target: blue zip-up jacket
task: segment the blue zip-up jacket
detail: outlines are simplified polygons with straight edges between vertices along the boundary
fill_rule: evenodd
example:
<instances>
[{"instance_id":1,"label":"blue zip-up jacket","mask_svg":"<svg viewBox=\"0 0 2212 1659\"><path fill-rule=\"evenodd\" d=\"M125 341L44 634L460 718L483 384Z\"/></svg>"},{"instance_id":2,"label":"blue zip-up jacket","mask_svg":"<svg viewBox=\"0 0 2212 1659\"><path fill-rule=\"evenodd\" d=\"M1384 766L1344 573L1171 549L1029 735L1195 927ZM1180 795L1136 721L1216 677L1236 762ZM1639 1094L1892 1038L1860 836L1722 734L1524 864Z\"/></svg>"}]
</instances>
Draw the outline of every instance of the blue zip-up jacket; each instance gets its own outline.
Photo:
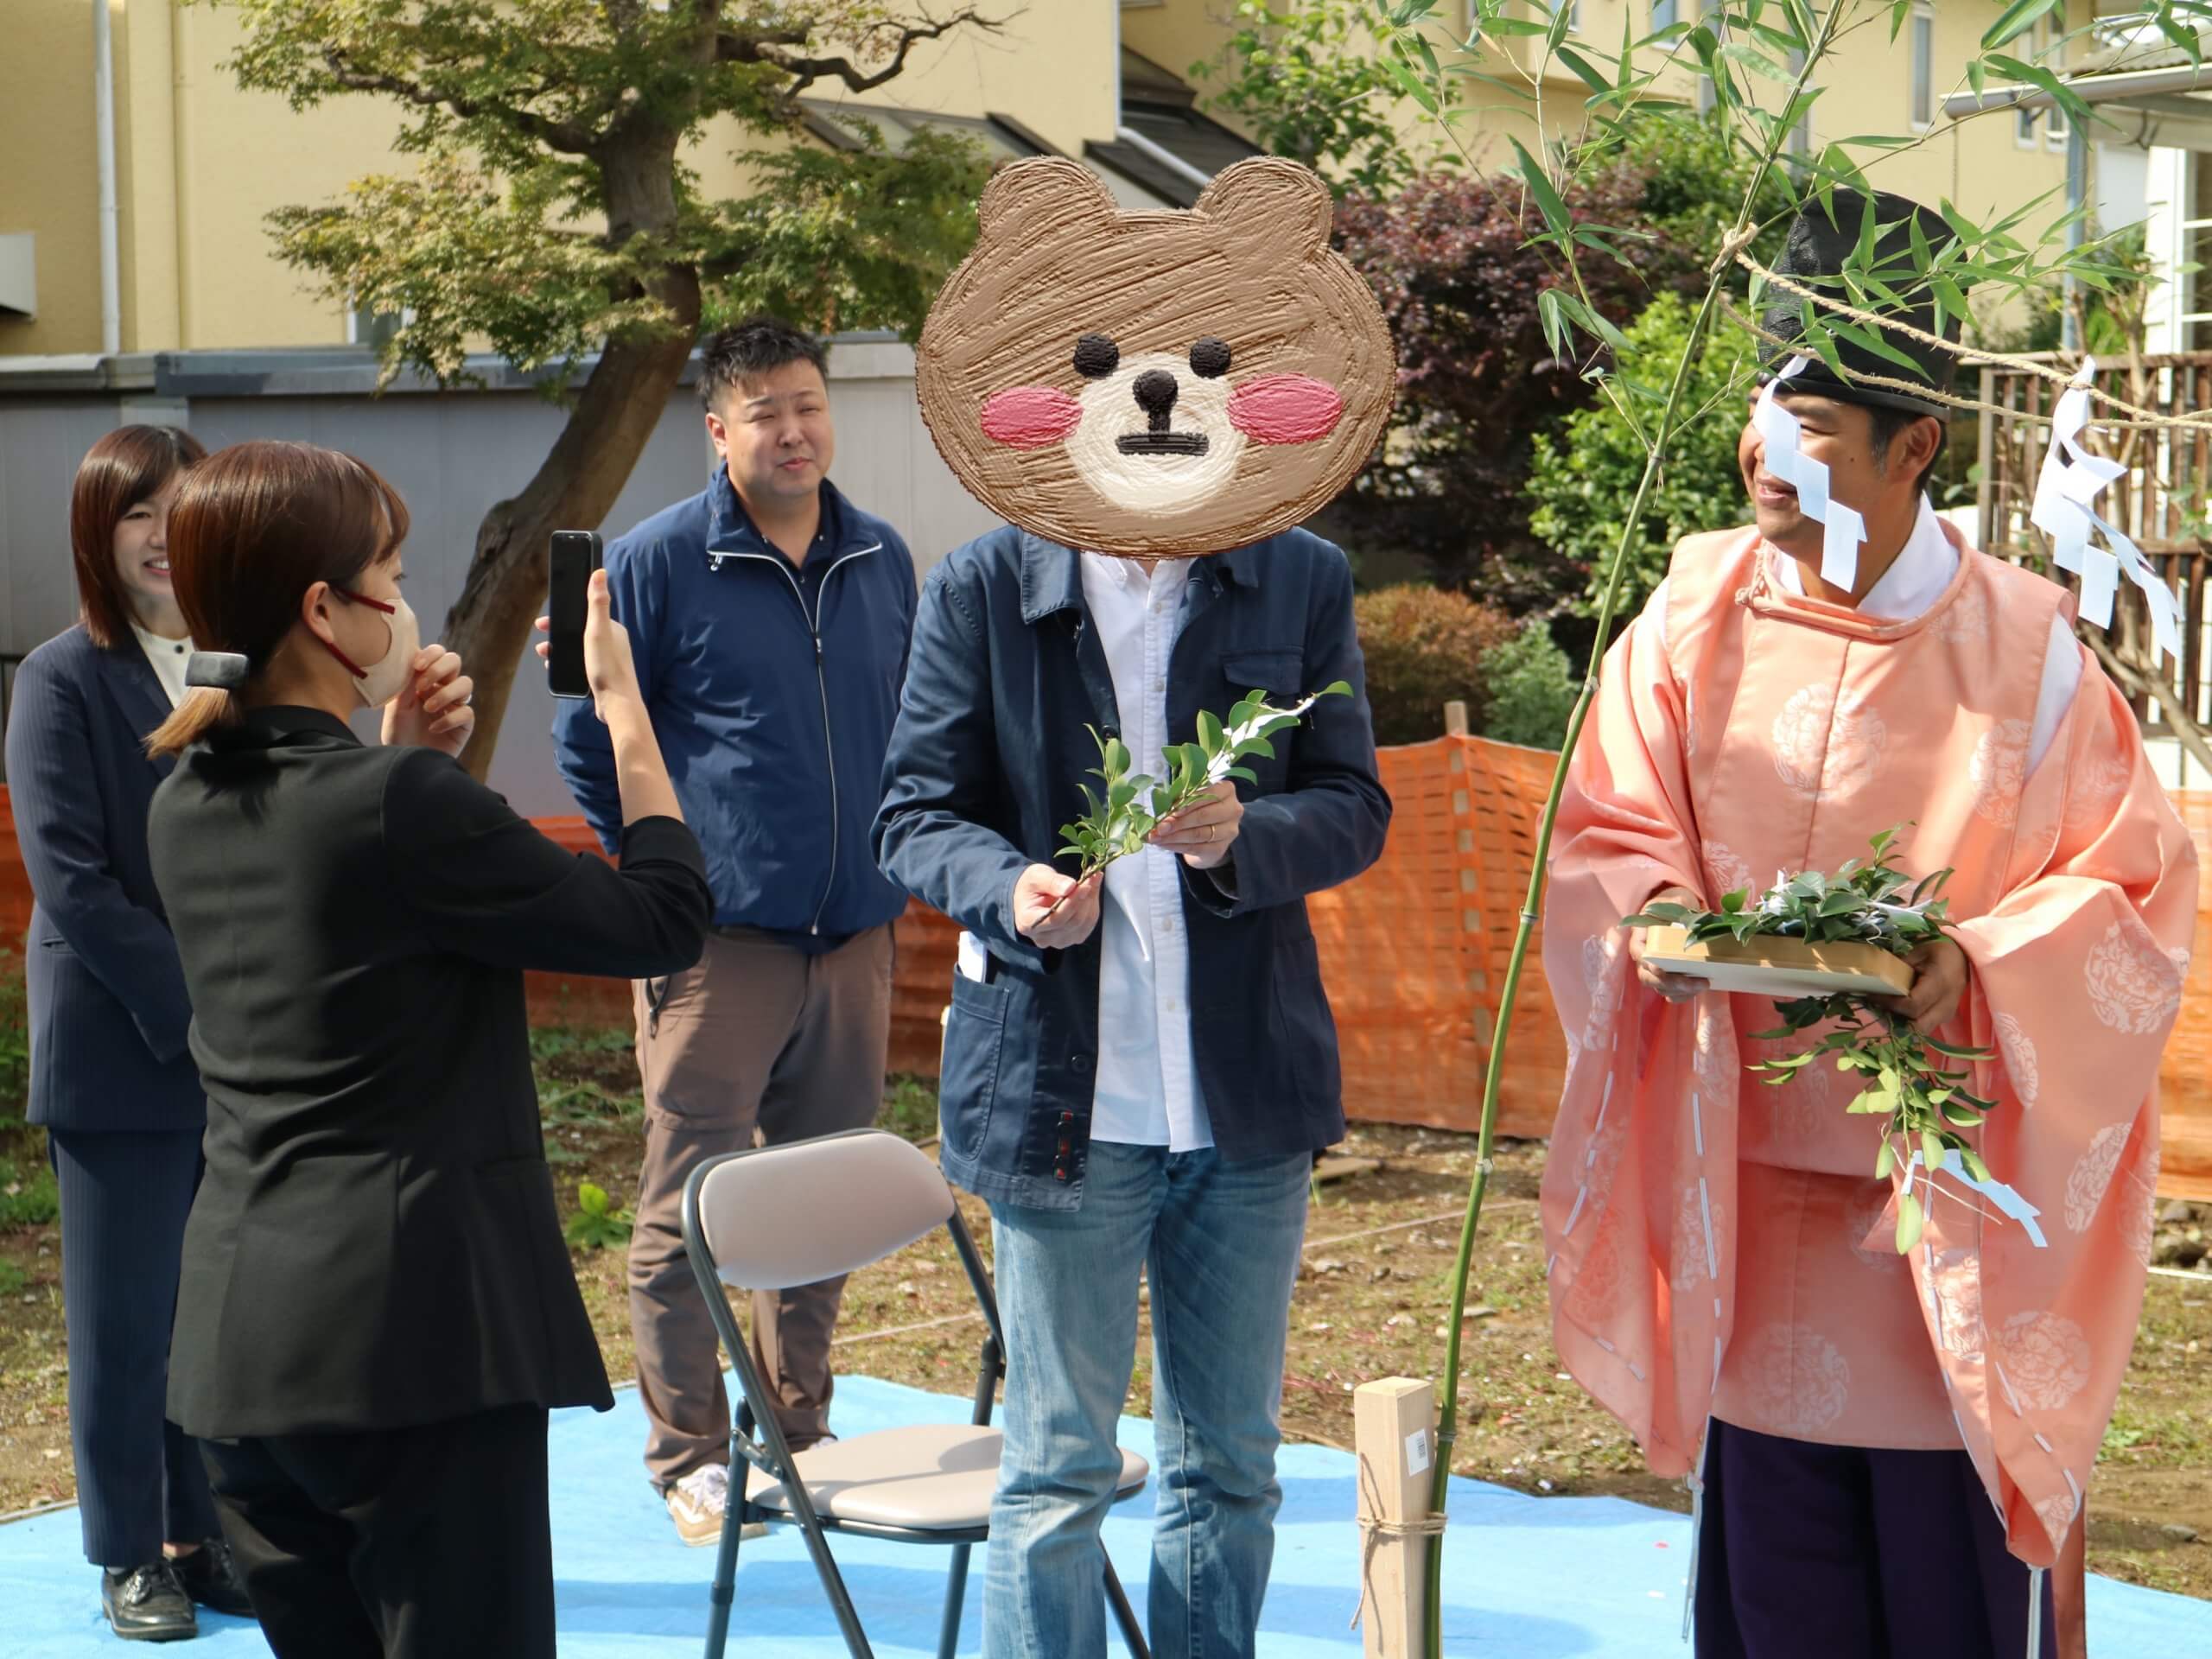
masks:
<instances>
[{"instance_id":1,"label":"blue zip-up jacket","mask_svg":"<svg viewBox=\"0 0 2212 1659\"><path fill-rule=\"evenodd\" d=\"M855 508L825 481L821 531L802 575L752 526L722 467L702 493L658 512L609 545L605 555L613 617L628 631L639 685L686 820L701 842L717 925L762 930L805 949L822 949L896 918L906 898L877 868L869 843L886 753L900 695L918 598L912 555L891 525ZM610 743L588 701L561 702L553 724L558 767L591 827L612 855L620 845L622 817Z\"/></svg>"},{"instance_id":2,"label":"blue zip-up jacket","mask_svg":"<svg viewBox=\"0 0 2212 1659\"><path fill-rule=\"evenodd\" d=\"M1100 938L1068 950L1040 950L1014 931L1012 896L1019 875L1033 862L1067 870L1058 829L1085 810L1080 788L1096 757L1085 725L1112 734L1121 727L1109 667L1084 601L1077 553L1008 527L960 548L931 573L920 602L912 665L887 763L874 847L889 876L976 935L990 954L986 980L954 976L940 1084L943 1170L956 1184L988 1198L1040 1208L1076 1209L1082 1203L1099 1046L1116 1034L1098 1029ZM1220 715L1255 687L1283 703L1343 679L1357 695L1321 699L1302 725L1273 738L1274 759L1249 758L1258 783L1237 785L1246 809L1225 874L1182 867L1193 1058L1217 1147L1230 1161L1321 1149L1344 1131L1337 1039L1304 899L1364 871L1382 853L1392 805L1380 781L1345 556L1313 534L1296 529L1194 563L1169 664L1166 708L1170 741L1191 741L1199 709Z\"/></svg>"}]
</instances>

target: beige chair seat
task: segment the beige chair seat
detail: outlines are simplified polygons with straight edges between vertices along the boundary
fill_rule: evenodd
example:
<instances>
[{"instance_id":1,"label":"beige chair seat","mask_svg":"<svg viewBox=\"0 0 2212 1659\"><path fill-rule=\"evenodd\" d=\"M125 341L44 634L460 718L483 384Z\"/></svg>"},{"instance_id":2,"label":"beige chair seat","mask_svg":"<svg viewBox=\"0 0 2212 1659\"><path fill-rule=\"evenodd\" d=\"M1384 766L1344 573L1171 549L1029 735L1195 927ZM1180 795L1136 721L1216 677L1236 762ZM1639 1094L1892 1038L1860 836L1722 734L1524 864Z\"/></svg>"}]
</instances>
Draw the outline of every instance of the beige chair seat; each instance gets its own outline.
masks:
<instances>
[{"instance_id":1,"label":"beige chair seat","mask_svg":"<svg viewBox=\"0 0 2212 1659\"><path fill-rule=\"evenodd\" d=\"M826 1442L795 1455L794 1461L819 1515L826 1521L926 1531L955 1531L983 1528L988 1522L1001 1459L1002 1436L1000 1429L961 1424L931 1424L883 1430L849 1440ZM747 1493L753 1503L784 1514L791 1511L784 1484L752 1468ZM1149 1475L1147 1460L1124 1449L1118 1494L1126 1495L1141 1488Z\"/></svg>"}]
</instances>

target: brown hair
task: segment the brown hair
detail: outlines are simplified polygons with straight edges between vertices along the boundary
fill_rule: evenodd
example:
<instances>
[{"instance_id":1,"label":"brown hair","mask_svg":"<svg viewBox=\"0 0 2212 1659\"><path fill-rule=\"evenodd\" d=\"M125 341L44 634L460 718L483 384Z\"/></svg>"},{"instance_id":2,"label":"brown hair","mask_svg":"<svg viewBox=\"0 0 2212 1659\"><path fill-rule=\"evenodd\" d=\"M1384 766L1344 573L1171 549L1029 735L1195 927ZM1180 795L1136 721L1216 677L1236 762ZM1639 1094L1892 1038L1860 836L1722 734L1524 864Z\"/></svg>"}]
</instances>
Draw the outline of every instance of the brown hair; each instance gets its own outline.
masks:
<instances>
[{"instance_id":1,"label":"brown hair","mask_svg":"<svg viewBox=\"0 0 2212 1659\"><path fill-rule=\"evenodd\" d=\"M111 650L130 639L133 611L114 559L114 537L118 525L131 508L157 494L177 472L192 467L206 458L205 448L188 432L175 427L136 424L123 426L102 437L86 454L75 474L71 499L70 536L83 625L95 645Z\"/></svg>"},{"instance_id":2,"label":"brown hair","mask_svg":"<svg viewBox=\"0 0 2212 1659\"><path fill-rule=\"evenodd\" d=\"M241 655L248 660L248 680L238 690L195 689L147 741L149 753L175 754L216 727L237 720L244 702L298 620L302 596L318 581L341 588L354 586L363 570L396 553L409 531L408 510L397 491L372 469L353 455L300 442L252 441L220 450L189 473L168 517L172 585L197 650Z\"/></svg>"}]
</instances>

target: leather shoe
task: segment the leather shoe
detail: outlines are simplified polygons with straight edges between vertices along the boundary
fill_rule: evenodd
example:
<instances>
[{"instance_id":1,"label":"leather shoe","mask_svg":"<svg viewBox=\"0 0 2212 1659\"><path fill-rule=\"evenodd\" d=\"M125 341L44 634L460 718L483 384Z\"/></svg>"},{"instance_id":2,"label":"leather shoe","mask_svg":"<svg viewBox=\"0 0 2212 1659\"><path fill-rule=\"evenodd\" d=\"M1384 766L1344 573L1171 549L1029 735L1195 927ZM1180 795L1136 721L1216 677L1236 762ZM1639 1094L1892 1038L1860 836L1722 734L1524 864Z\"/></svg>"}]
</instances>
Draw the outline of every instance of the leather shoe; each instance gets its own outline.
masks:
<instances>
[{"instance_id":1,"label":"leather shoe","mask_svg":"<svg viewBox=\"0 0 2212 1659\"><path fill-rule=\"evenodd\" d=\"M170 1562L164 1559L134 1567L103 1570L102 1607L116 1636L124 1640L164 1641L194 1638L199 1633L194 1607Z\"/></svg>"},{"instance_id":2,"label":"leather shoe","mask_svg":"<svg viewBox=\"0 0 2212 1659\"><path fill-rule=\"evenodd\" d=\"M241 1572L227 1543L220 1537L206 1539L198 1551L170 1560L183 1587L193 1602L219 1612L246 1619L256 1617Z\"/></svg>"}]
</instances>

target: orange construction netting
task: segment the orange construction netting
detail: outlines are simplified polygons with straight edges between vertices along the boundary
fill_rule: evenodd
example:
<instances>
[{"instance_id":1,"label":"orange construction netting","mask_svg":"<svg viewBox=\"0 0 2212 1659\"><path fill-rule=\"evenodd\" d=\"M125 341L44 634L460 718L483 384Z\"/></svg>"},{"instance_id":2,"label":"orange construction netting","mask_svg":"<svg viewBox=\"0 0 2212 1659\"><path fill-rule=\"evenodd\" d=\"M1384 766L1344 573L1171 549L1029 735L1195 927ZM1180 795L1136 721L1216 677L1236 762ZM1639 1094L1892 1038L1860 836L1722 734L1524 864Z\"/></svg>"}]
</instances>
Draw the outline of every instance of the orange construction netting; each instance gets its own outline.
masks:
<instances>
[{"instance_id":1,"label":"orange construction netting","mask_svg":"<svg viewBox=\"0 0 2212 1659\"><path fill-rule=\"evenodd\" d=\"M1396 807L1384 856L1365 874L1309 902L1323 971L1339 1033L1347 1112L1357 1119L1472 1131L1478 1124L1484 1074L1554 755L1476 738L1449 737L1381 751L1382 776ZM2162 1089L2163 1193L2212 1199L2212 944L2195 957L2179 1024L2165 1054ZM1535 930L1517 999L1512 1058L1502 1084L1500 1133L1518 1137L1548 1135L1564 1078L1565 1046L1541 969L1541 928ZM934 1076L957 930L918 904L900 924L890 1064L897 1070ZM2212 793L2185 792L2174 798L2201 850L2200 918L2212 912Z\"/></svg>"},{"instance_id":2,"label":"orange construction netting","mask_svg":"<svg viewBox=\"0 0 2212 1659\"><path fill-rule=\"evenodd\" d=\"M1309 902L1323 971L1339 1033L1347 1111L1357 1119L1471 1131L1478 1124L1482 1083L1554 755L1477 738L1448 737L1381 751L1382 776L1396 807L1385 854L1370 872ZM2212 944L2198 949L2162 1073L2163 1193L2212 1199ZM957 931L944 917L915 904L900 923L892 1012L891 1068L935 1076ZM1541 927L1533 938L1516 1012L1513 1058L1503 1081L1499 1132L1516 1137L1548 1135L1564 1077L1565 1046L1542 972ZM630 988L614 981L531 976L532 1017L547 1023L622 1022L630 1018ZM30 901L4 789L0 787L0 929L19 939L28 925ZM2212 913L2212 793L2188 791L2173 798L2201 851L2200 919ZM556 819L539 827L579 849L597 850L579 820Z\"/></svg>"}]
</instances>

